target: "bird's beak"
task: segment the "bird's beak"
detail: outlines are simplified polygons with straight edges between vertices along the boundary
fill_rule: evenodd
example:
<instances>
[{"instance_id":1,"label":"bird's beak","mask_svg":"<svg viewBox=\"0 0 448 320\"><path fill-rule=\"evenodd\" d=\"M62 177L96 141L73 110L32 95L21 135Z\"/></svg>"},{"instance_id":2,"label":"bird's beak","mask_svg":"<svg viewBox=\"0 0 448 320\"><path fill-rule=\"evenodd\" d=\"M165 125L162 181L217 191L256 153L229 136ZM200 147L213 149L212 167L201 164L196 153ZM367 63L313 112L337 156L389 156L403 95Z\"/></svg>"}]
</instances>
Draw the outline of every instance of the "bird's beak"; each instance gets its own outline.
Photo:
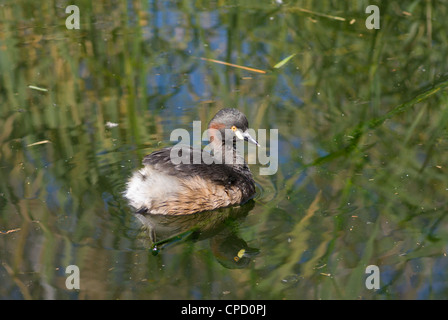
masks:
<instances>
[{"instance_id":1,"label":"bird's beak","mask_svg":"<svg viewBox=\"0 0 448 320\"><path fill-rule=\"evenodd\" d=\"M260 146L258 142L249 134L247 130L243 132L241 130L237 130L236 132L235 130L235 134L240 140L244 140L252 143L258 146Z\"/></svg>"}]
</instances>

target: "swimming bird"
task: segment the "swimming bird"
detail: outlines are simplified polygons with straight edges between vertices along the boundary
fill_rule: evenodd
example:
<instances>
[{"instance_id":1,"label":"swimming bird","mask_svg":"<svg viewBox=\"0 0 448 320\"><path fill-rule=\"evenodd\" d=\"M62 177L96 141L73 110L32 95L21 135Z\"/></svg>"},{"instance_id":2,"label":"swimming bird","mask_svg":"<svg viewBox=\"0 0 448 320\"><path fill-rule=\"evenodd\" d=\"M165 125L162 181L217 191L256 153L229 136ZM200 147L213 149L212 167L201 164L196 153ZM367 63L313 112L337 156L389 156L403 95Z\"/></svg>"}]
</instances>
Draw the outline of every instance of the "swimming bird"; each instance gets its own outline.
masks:
<instances>
[{"instance_id":1,"label":"swimming bird","mask_svg":"<svg viewBox=\"0 0 448 320\"><path fill-rule=\"evenodd\" d=\"M210 153L200 148L187 147L174 149L176 146L155 151L143 158L143 167L134 173L127 182L125 196L131 205L139 214L185 215L229 206L243 204L255 196L255 183L251 171L236 147L236 142L241 139L259 146L258 142L248 133L249 125L246 116L234 107L219 110L211 120L208 127L210 144ZM177 155L181 149L183 159L189 161L173 161L173 156ZM200 159L199 163L194 159Z\"/></svg>"}]
</instances>

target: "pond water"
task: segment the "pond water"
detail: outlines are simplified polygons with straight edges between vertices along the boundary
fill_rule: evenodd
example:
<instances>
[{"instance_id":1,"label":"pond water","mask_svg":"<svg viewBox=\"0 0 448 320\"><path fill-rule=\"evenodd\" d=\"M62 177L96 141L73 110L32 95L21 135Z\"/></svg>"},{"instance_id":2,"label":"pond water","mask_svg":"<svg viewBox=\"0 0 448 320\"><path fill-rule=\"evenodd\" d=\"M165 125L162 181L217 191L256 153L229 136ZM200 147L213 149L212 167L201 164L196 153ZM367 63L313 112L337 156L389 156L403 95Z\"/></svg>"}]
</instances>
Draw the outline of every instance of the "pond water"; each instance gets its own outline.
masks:
<instances>
[{"instance_id":1,"label":"pond water","mask_svg":"<svg viewBox=\"0 0 448 320\"><path fill-rule=\"evenodd\" d=\"M5 1L0 1L0 297L4 299L443 299L448 297L448 180L447 176L448 64L447 6L435 1L379 1L379 29L366 28L368 1L103 1L78 1L80 29L66 28L68 1ZM236 107L247 115L251 129L278 130L278 156L278 168L274 174L260 175L261 163L250 164L257 186L257 196L246 205L183 217L136 216L123 196L128 177L141 166L143 156L155 150L176 143L169 140L173 129L192 130L193 120L206 124L221 107ZM66 268L71 265L78 266L80 289L68 289ZM377 272L365 272L369 265L377 266ZM379 289L369 288L378 279Z\"/></svg>"}]
</instances>

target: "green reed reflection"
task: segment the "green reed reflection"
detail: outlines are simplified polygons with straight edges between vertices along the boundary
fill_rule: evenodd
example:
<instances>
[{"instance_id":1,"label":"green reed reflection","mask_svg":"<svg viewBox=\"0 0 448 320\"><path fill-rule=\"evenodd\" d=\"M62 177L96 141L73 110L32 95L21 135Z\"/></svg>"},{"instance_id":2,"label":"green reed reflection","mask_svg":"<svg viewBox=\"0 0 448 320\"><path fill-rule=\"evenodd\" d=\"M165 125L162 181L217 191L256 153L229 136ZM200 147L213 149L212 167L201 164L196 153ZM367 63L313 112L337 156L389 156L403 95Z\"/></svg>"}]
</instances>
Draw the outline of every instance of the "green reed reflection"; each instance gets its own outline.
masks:
<instances>
[{"instance_id":1,"label":"green reed reflection","mask_svg":"<svg viewBox=\"0 0 448 320\"><path fill-rule=\"evenodd\" d=\"M66 30L65 1L8 1L2 1L0 13L0 275L0 297L10 299L347 299L427 299L447 297L447 182L446 167L448 103L447 82L448 60L447 1L375 1L381 11L381 29L368 31L365 26L367 1L289 1L264 3L257 1L80 1L80 30ZM221 106L238 107L247 115L253 128L280 129L279 170L275 176L255 176L259 190L253 207L243 219L227 220L229 231L260 251L242 268L226 268L213 249L219 238L183 239L153 256L139 222L121 196L126 180L145 154L169 144L170 132L177 127L190 130L193 119L206 123ZM69 291L65 286L65 267L75 263L81 270L81 291ZM364 285L366 266L375 263L381 271L381 290L371 292ZM270 72L263 74L199 59L212 59ZM290 56L280 69L272 67ZM258 165L252 165L252 172L259 172Z\"/></svg>"}]
</instances>

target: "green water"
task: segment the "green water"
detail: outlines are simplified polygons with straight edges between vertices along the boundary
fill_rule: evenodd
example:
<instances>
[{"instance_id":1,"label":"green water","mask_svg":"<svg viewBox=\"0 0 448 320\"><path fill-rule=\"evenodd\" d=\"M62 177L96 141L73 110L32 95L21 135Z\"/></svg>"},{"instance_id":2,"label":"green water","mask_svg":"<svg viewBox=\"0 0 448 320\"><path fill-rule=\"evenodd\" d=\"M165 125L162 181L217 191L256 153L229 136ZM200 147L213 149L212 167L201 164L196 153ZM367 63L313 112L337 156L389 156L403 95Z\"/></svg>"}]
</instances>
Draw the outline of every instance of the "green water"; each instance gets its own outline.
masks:
<instances>
[{"instance_id":1,"label":"green water","mask_svg":"<svg viewBox=\"0 0 448 320\"><path fill-rule=\"evenodd\" d=\"M441 1L200 1L76 1L80 11L80 30L66 28L66 1L1 1L0 13L0 299L448 299L448 180L447 176L448 64L448 1ZM274 175L259 175L260 164L250 165L258 187L255 199L244 206L180 219L143 220L161 228L147 231L122 196L127 178L140 167L143 156L170 143L170 132L179 127L190 131L195 120L205 123L223 106L238 108L246 114L253 129L279 129L278 170ZM380 29L366 29L366 6L377 3L380 10ZM376 290L366 288L366 267L375 264L380 272L380 288ZM80 289L66 288L67 266L76 264L80 272ZM213 59L267 72L261 73L199 59ZM249 259L235 259L242 248L251 254ZM273 66L294 53L293 57L278 69Z\"/></svg>"}]
</instances>

